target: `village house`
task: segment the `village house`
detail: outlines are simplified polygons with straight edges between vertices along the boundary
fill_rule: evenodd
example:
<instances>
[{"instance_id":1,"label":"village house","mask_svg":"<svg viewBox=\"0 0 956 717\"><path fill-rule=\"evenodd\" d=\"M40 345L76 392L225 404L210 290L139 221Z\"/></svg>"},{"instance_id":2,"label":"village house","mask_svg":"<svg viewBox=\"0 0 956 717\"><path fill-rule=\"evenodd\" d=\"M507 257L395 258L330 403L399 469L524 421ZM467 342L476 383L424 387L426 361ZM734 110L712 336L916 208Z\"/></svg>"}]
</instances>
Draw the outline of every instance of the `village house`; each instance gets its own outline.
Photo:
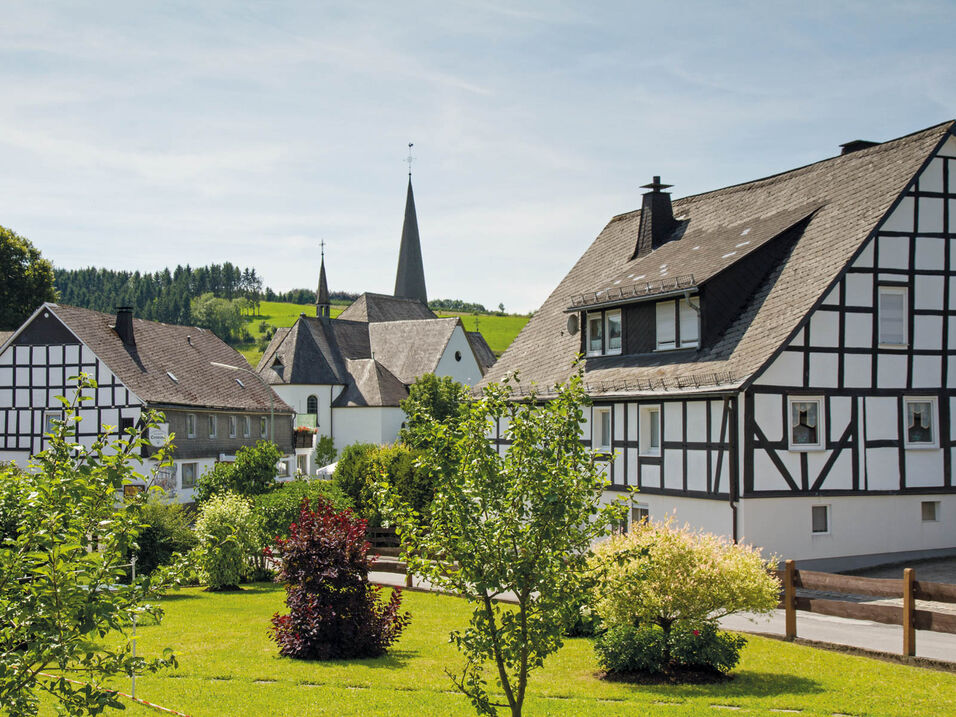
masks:
<instances>
[{"instance_id":1,"label":"village house","mask_svg":"<svg viewBox=\"0 0 956 717\"><path fill-rule=\"evenodd\" d=\"M316 431L304 441L297 439L297 469L311 475L321 466L315 464L313 446L321 436L332 437L337 452L355 442L386 444L396 441L405 416L400 406L411 384L426 373L450 377L470 387L476 384L496 359L481 333L466 331L460 317L439 318L428 308L423 263L412 185L409 181L394 295L363 293L336 318L330 318L331 308L323 253L321 258L315 317L302 314L291 328L279 328L255 369L296 412L296 426Z\"/></svg>"},{"instance_id":2,"label":"village house","mask_svg":"<svg viewBox=\"0 0 956 717\"><path fill-rule=\"evenodd\" d=\"M95 380L98 388L85 391L91 399L80 404L77 440L88 444L109 425L115 433L140 425L143 412L156 409L165 415L159 431L149 438L158 445L169 434L174 445L172 466L159 470L158 485L181 502L191 502L197 478L218 461L231 461L239 448L274 438L284 455L279 475L293 473L292 410L253 374L241 355L208 330L135 319L130 309L120 308L115 316L75 307L46 302L0 346L0 461L12 461L25 468L32 456L46 448L55 420L63 419L63 408L56 396L73 397L77 382L69 380L83 372ZM153 467L154 461L145 461L144 473ZM146 447L147 459L155 449Z\"/></svg>"},{"instance_id":3,"label":"village house","mask_svg":"<svg viewBox=\"0 0 956 717\"><path fill-rule=\"evenodd\" d=\"M572 373L574 359L581 354L589 396L585 440L604 457L611 493L638 488L633 518L677 516L675 520L761 546L768 552L825 570L956 553L956 489L952 478L956 384L956 142L952 121L893 141L846 143L839 156L769 177L673 201L658 177L645 187L641 210L614 216L481 383L488 384L518 369L523 393L534 383L544 396Z\"/></svg>"}]
</instances>

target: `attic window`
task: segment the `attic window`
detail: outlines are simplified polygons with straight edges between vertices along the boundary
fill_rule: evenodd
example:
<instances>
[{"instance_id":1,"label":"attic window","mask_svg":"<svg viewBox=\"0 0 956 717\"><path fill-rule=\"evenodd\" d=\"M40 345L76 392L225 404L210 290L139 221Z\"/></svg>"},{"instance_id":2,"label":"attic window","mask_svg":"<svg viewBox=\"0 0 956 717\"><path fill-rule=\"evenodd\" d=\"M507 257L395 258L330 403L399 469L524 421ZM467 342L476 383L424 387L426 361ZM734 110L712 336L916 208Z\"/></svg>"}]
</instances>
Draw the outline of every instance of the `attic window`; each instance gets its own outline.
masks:
<instances>
[{"instance_id":1,"label":"attic window","mask_svg":"<svg viewBox=\"0 0 956 717\"><path fill-rule=\"evenodd\" d=\"M177 377L172 373L168 371L167 370L167 375L173 382L178 383L179 383L179 381Z\"/></svg>"}]
</instances>

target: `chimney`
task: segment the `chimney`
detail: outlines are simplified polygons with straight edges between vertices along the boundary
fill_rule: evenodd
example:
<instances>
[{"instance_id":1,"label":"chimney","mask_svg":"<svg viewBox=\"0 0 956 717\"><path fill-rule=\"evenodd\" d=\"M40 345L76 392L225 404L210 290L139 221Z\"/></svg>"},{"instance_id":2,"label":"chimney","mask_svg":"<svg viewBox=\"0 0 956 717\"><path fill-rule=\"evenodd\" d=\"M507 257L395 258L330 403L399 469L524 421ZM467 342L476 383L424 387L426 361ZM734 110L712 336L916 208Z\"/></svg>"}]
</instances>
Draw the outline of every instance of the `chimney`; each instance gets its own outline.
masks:
<instances>
[{"instance_id":1,"label":"chimney","mask_svg":"<svg viewBox=\"0 0 956 717\"><path fill-rule=\"evenodd\" d=\"M116 308L116 315L115 324L111 327L121 339L126 346L135 346L135 340L133 328L133 322L132 307L125 306Z\"/></svg>"},{"instance_id":2,"label":"chimney","mask_svg":"<svg viewBox=\"0 0 956 717\"><path fill-rule=\"evenodd\" d=\"M631 259L644 256L668 241L677 224L673 214L670 193L661 191L674 185L662 184L659 176L653 176L653 183L641 186L651 190L643 195L642 208L637 246Z\"/></svg>"},{"instance_id":3,"label":"chimney","mask_svg":"<svg viewBox=\"0 0 956 717\"><path fill-rule=\"evenodd\" d=\"M857 139L840 145L841 149L841 155L844 155L874 146L880 143L877 142Z\"/></svg>"}]
</instances>

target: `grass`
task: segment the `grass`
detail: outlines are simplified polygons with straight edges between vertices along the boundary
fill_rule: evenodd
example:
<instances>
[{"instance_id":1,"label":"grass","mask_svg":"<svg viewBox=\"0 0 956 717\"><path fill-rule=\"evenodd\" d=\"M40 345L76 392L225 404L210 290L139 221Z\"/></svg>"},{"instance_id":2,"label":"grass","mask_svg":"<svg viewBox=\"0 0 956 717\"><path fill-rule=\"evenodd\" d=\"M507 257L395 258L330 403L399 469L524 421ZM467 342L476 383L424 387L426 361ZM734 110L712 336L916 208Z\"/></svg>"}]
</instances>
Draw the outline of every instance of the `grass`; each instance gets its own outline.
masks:
<instances>
[{"instance_id":1,"label":"grass","mask_svg":"<svg viewBox=\"0 0 956 717\"><path fill-rule=\"evenodd\" d=\"M462 661L448 641L449 630L467 625L468 607L461 599L406 591L403 605L412 612L412 624L385 658L330 662L306 662L280 658L266 634L271 614L283 610L284 593L278 585L258 584L239 593L211 594L194 588L184 590L163 601L168 614L162 625L139 628L139 654L157 654L165 645L175 648L180 668L137 680L137 694L146 700L199 717L222 715L394 715L401 714L474 715L470 703L454 690L443 670L457 668ZM803 715L951 715L956 713L956 675L832 652L751 636L733 681L717 685L652 687L600 682L595 675L598 669L589 640L573 639L547 661L544 669L532 675L525 713L529 715L678 715L721 714L721 707L739 707L742 714L776 715L775 710L797 710ZM133 716L160 714L132 704L125 712ZM125 680L114 685L128 692L129 683Z\"/></svg>"},{"instance_id":2,"label":"grass","mask_svg":"<svg viewBox=\"0 0 956 717\"><path fill-rule=\"evenodd\" d=\"M479 330L495 353L500 356L528 321L529 316L513 315L476 314L440 311L436 313L442 317L460 316L467 331ZM256 340L264 334L259 325L264 321L268 326L283 327L291 327L302 313L314 316L315 309L314 304L298 304L263 301L260 306L260 314L254 317L247 317L246 327ZM262 354L254 341L236 346L250 364L255 366ZM339 315L348 304L332 305L331 314L333 318Z\"/></svg>"}]
</instances>

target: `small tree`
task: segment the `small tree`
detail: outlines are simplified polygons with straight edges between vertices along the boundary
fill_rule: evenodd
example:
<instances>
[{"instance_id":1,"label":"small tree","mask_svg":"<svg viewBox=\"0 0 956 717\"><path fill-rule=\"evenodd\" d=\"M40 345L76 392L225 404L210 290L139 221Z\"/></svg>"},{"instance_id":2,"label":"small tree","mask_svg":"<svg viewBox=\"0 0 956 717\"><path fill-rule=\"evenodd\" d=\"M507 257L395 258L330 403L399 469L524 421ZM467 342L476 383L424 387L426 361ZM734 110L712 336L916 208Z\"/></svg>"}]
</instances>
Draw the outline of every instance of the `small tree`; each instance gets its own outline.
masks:
<instances>
[{"instance_id":1,"label":"small tree","mask_svg":"<svg viewBox=\"0 0 956 717\"><path fill-rule=\"evenodd\" d=\"M131 428L121 440L115 440L105 431L87 447L74 439L80 391L96 390L96 382L81 376L76 399L71 402L61 399L66 415L49 437L49 448L34 457L33 470L21 472L11 465L0 466L0 481L4 496L0 510L4 533L0 538L0 705L16 715L36 714L39 692L49 693L68 714L98 714L108 706L122 708L115 693L103 690L101 684L113 676L142 673L175 663L168 651L161 659L133 658L128 633L133 616L145 612L161 618L161 610L144 602L160 593L166 585L161 574L128 582L126 565L130 549L143 527L141 517L143 495L121 502L123 484L146 479L134 471L143 442ZM89 687L40 674L48 671L89 683ZM154 414L145 415L146 427L156 426ZM161 464L164 450L155 456Z\"/></svg>"},{"instance_id":2,"label":"small tree","mask_svg":"<svg viewBox=\"0 0 956 717\"><path fill-rule=\"evenodd\" d=\"M467 397L467 390L462 384L447 376L439 378L434 374L424 374L409 387L409 396L399 404L408 417L400 432L400 441L416 448L428 448L432 442L428 428L435 422L457 421L462 405Z\"/></svg>"},{"instance_id":3,"label":"small tree","mask_svg":"<svg viewBox=\"0 0 956 717\"><path fill-rule=\"evenodd\" d=\"M237 589L242 579L250 570L251 559L261 551L261 540L258 522L247 499L233 493L226 493L213 496L201 508L195 528L198 544L194 552L199 570L200 581L211 590L224 590Z\"/></svg>"},{"instance_id":4,"label":"small tree","mask_svg":"<svg viewBox=\"0 0 956 717\"><path fill-rule=\"evenodd\" d=\"M274 548L266 548L267 555L277 557L282 565L277 580L286 584L288 615L274 614L271 636L278 644L282 655L295 658L330 659L380 656L396 640L410 619L409 613L399 613L402 592L396 588L387 602L380 601L380 588L369 584L367 575L372 563L367 554L369 545L365 538L365 521L356 517L348 510L337 512L327 501L318 501L313 512L307 499L303 503L298 521L290 526L289 537L277 539Z\"/></svg>"},{"instance_id":5,"label":"small tree","mask_svg":"<svg viewBox=\"0 0 956 717\"><path fill-rule=\"evenodd\" d=\"M778 604L779 581L769 572L776 564L776 558L763 559L757 549L749 545L735 544L723 537L677 528L670 519L666 522L643 522L633 524L629 533L611 538L598 546L591 564L598 575L595 608L609 630L620 626L632 628L648 625L657 625L663 632L663 665L669 664L674 641L672 630L681 624L694 625L708 624L715 628L717 618L737 612L770 613Z\"/></svg>"},{"instance_id":6,"label":"small tree","mask_svg":"<svg viewBox=\"0 0 956 717\"><path fill-rule=\"evenodd\" d=\"M461 673L449 676L480 713L494 715L498 706L508 707L512 715L521 715L529 674L561 646L567 614L582 589L584 567L593 540L607 533L613 520L621 520L623 505L600 506L601 493L607 479L581 441L582 407L586 400L580 370L564 386L556 386L554 399L539 403L534 395L526 402L514 402L509 384L486 387L482 398L463 409L460 423L431 420L422 427L435 438L420 461L435 470L449 457L452 470L441 477L425 521L384 482L378 490L386 514L397 526L410 569L438 586L464 596L474 607L469 629L453 632L450 637L467 660ZM488 694L483 671L485 661L492 661L507 704L493 704ZM488 426L504 418L509 448L503 456L487 437ZM517 607L503 607L495 600L508 592L517 598Z\"/></svg>"},{"instance_id":7,"label":"small tree","mask_svg":"<svg viewBox=\"0 0 956 717\"><path fill-rule=\"evenodd\" d=\"M334 439L330 436L320 436L317 440L313 454L315 466L322 467L335 463L337 452L334 446Z\"/></svg>"},{"instance_id":8,"label":"small tree","mask_svg":"<svg viewBox=\"0 0 956 717\"><path fill-rule=\"evenodd\" d=\"M196 501L202 503L214 495L230 492L245 496L257 495L271 491L276 487L277 464L283 455L277 444L260 439L256 445L243 447L238 450L233 463L219 462L199 477L195 491Z\"/></svg>"}]
</instances>

